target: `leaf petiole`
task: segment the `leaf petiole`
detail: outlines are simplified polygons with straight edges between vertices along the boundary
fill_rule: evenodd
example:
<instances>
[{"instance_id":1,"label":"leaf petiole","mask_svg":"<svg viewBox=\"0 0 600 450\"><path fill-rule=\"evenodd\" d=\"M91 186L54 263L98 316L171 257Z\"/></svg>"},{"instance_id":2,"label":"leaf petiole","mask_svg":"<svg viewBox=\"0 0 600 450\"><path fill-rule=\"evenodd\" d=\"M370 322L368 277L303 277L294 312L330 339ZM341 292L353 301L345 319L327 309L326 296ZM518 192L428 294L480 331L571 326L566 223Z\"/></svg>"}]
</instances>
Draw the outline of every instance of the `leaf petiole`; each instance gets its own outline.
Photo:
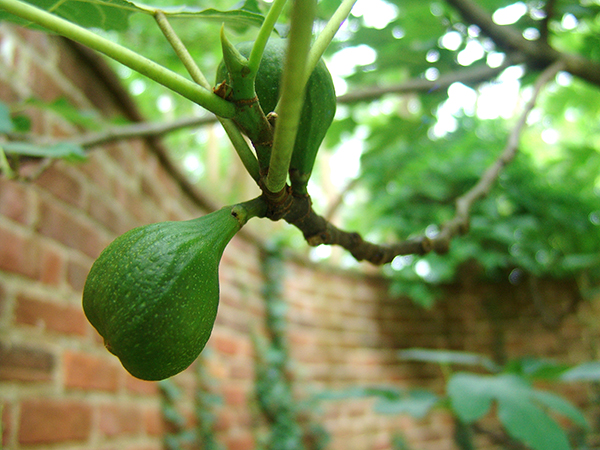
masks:
<instances>
[{"instance_id":1,"label":"leaf petiole","mask_svg":"<svg viewBox=\"0 0 600 450\"><path fill-rule=\"evenodd\" d=\"M345 21L357 0L344 0L332 16L313 44L309 53L306 74L306 81L314 69L343 22Z\"/></svg>"},{"instance_id":2,"label":"leaf petiole","mask_svg":"<svg viewBox=\"0 0 600 450\"><path fill-rule=\"evenodd\" d=\"M211 90L211 85L206 78L191 56L188 50L172 28L165 14L162 11L158 10L153 13L159 27L194 81L207 90ZM258 183L260 178L258 161L256 157L233 122L229 119L225 119L221 117L217 117L227 134L232 144L244 166L254 181Z\"/></svg>"},{"instance_id":3,"label":"leaf petiole","mask_svg":"<svg viewBox=\"0 0 600 450\"><path fill-rule=\"evenodd\" d=\"M251 73L255 74L258 70L266 44L280 15L283 8L287 0L275 0L272 5L260 29L249 57L249 66Z\"/></svg>"},{"instance_id":4,"label":"leaf petiole","mask_svg":"<svg viewBox=\"0 0 600 450\"><path fill-rule=\"evenodd\" d=\"M316 11L316 0L295 0L292 10L290 32L281 85L281 96L275 111L278 117L275 129L269 169L265 182L266 188L271 192L277 193L285 187L289 167L301 113L306 83L301 83L305 78L306 65L312 34L312 28Z\"/></svg>"},{"instance_id":5,"label":"leaf petiole","mask_svg":"<svg viewBox=\"0 0 600 450\"><path fill-rule=\"evenodd\" d=\"M55 15L18 0L0 0L0 7L12 14L41 26L47 29L102 53L120 63L142 74L203 107L221 117L230 118L235 114L235 108L232 104L172 71L140 55L135 52Z\"/></svg>"}]
</instances>

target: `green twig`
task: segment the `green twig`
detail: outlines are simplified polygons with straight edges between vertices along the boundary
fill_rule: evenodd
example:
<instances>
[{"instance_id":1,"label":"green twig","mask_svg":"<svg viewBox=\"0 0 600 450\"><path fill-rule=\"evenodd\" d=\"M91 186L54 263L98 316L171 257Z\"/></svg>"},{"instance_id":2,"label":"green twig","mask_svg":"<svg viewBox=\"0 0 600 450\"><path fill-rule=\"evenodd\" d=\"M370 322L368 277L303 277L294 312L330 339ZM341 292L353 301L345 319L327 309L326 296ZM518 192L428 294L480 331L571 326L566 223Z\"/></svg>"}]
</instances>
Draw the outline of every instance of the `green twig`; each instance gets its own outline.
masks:
<instances>
[{"instance_id":1,"label":"green twig","mask_svg":"<svg viewBox=\"0 0 600 450\"><path fill-rule=\"evenodd\" d=\"M273 145L267 177L265 181L266 188L272 192L280 192L286 184L288 170L294 145L304 97L305 86L302 82L305 74L312 33L312 27L316 11L316 0L296 0L293 5L288 46L281 85L281 96L275 111L278 116L274 134Z\"/></svg>"},{"instance_id":2,"label":"green twig","mask_svg":"<svg viewBox=\"0 0 600 450\"><path fill-rule=\"evenodd\" d=\"M0 7L10 13L43 27L60 35L82 44L103 54L176 92L221 117L230 118L235 114L235 108L232 104L172 71L120 45L110 41L86 29L38 8L18 0L0 0Z\"/></svg>"},{"instance_id":3,"label":"green twig","mask_svg":"<svg viewBox=\"0 0 600 450\"><path fill-rule=\"evenodd\" d=\"M161 31L192 78L198 84L208 90L211 90L212 87L190 54L186 47L174 31L163 11L157 10L154 13L154 17Z\"/></svg>"},{"instance_id":4,"label":"green twig","mask_svg":"<svg viewBox=\"0 0 600 450\"><path fill-rule=\"evenodd\" d=\"M162 11L157 10L154 14L155 19L159 27L192 78L198 84L208 90L213 88L193 59L186 47L174 31L165 15ZM231 120L218 117L241 161L250 175L255 181L258 184L260 178L258 161L252 151L236 126Z\"/></svg>"},{"instance_id":5,"label":"green twig","mask_svg":"<svg viewBox=\"0 0 600 450\"><path fill-rule=\"evenodd\" d=\"M344 0L332 16L324 28L319 34L311 48L308 58L306 76L306 80L307 80L327 48L343 22L346 19L357 0Z\"/></svg>"},{"instance_id":6,"label":"green twig","mask_svg":"<svg viewBox=\"0 0 600 450\"><path fill-rule=\"evenodd\" d=\"M287 0L275 0L272 5L260 29L253 46L249 59L249 66L251 70L251 73L255 74L258 70L264 49L276 23Z\"/></svg>"},{"instance_id":7,"label":"green twig","mask_svg":"<svg viewBox=\"0 0 600 450\"><path fill-rule=\"evenodd\" d=\"M268 204L262 196L260 196L255 198L232 206L231 212L235 215L242 226L250 219L255 217L262 218L266 216L268 209Z\"/></svg>"},{"instance_id":8,"label":"green twig","mask_svg":"<svg viewBox=\"0 0 600 450\"><path fill-rule=\"evenodd\" d=\"M231 119L226 119L218 118L229 138L239 157L247 171L256 183L258 184L260 180L260 176L259 165L257 159L244 138L235 124Z\"/></svg>"},{"instance_id":9,"label":"green twig","mask_svg":"<svg viewBox=\"0 0 600 450\"><path fill-rule=\"evenodd\" d=\"M15 174L10 165L6 157L6 155L2 147L0 145L0 173L4 173L4 174L7 179L11 179L15 178Z\"/></svg>"}]
</instances>

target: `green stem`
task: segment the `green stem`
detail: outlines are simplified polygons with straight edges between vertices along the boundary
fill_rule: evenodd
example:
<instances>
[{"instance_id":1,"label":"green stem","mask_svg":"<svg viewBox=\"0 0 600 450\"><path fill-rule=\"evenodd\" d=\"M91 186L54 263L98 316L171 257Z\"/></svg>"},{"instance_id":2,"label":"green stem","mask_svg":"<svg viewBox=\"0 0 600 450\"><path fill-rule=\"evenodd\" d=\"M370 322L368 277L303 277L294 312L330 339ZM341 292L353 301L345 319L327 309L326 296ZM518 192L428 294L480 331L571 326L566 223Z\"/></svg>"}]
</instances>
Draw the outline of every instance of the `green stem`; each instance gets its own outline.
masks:
<instances>
[{"instance_id":1,"label":"green stem","mask_svg":"<svg viewBox=\"0 0 600 450\"><path fill-rule=\"evenodd\" d=\"M235 108L232 104L181 76L154 62L128 49L106 39L88 30L59 17L38 8L17 0L0 0L0 7L10 13L41 26L58 34L80 43L105 55L176 92L221 117L230 118L235 114Z\"/></svg>"},{"instance_id":2,"label":"green stem","mask_svg":"<svg viewBox=\"0 0 600 450\"><path fill-rule=\"evenodd\" d=\"M212 87L198 66L181 40L174 31L163 11L157 10L154 13L154 17L163 34L194 81L206 89L210 91Z\"/></svg>"},{"instance_id":3,"label":"green stem","mask_svg":"<svg viewBox=\"0 0 600 450\"><path fill-rule=\"evenodd\" d=\"M275 0L272 5L260 29L253 46L249 59L249 65L251 72L255 74L258 70L264 49L276 23L287 0Z\"/></svg>"},{"instance_id":4,"label":"green stem","mask_svg":"<svg viewBox=\"0 0 600 450\"><path fill-rule=\"evenodd\" d=\"M231 209L233 215L234 213L242 227L249 219L256 217L262 218L266 216L268 209L267 203L263 197L261 196L255 198L232 206Z\"/></svg>"},{"instance_id":5,"label":"green stem","mask_svg":"<svg viewBox=\"0 0 600 450\"><path fill-rule=\"evenodd\" d=\"M172 28L167 18L163 12L157 10L154 14L155 19L159 27L194 81L209 91L212 87L191 56L188 50ZM241 161L250 175L255 181L258 184L260 178L258 161L238 129L231 120L218 117L218 119L225 130Z\"/></svg>"},{"instance_id":6,"label":"green stem","mask_svg":"<svg viewBox=\"0 0 600 450\"><path fill-rule=\"evenodd\" d=\"M306 74L306 80L307 80L327 48L343 22L348 16L352 8L357 0L344 0L332 16L313 44L309 53Z\"/></svg>"},{"instance_id":7,"label":"green stem","mask_svg":"<svg viewBox=\"0 0 600 450\"><path fill-rule=\"evenodd\" d=\"M312 34L312 27L316 11L316 0L295 0L292 11L289 39L281 85L281 97L275 110L277 118L268 173L264 184L268 190L275 193L281 191L285 186L300 117L304 96L305 86L302 82L305 78L307 60Z\"/></svg>"},{"instance_id":8,"label":"green stem","mask_svg":"<svg viewBox=\"0 0 600 450\"><path fill-rule=\"evenodd\" d=\"M15 178L15 174L10 165L6 157L6 155L1 145L0 147L0 173L4 173L4 174L7 179L11 179Z\"/></svg>"},{"instance_id":9,"label":"green stem","mask_svg":"<svg viewBox=\"0 0 600 450\"><path fill-rule=\"evenodd\" d=\"M231 119L226 119L218 118L220 122L227 134L239 157L247 171L256 183L258 184L260 180L260 174L259 165L257 159L244 138L235 124Z\"/></svg>"}]
</instances>

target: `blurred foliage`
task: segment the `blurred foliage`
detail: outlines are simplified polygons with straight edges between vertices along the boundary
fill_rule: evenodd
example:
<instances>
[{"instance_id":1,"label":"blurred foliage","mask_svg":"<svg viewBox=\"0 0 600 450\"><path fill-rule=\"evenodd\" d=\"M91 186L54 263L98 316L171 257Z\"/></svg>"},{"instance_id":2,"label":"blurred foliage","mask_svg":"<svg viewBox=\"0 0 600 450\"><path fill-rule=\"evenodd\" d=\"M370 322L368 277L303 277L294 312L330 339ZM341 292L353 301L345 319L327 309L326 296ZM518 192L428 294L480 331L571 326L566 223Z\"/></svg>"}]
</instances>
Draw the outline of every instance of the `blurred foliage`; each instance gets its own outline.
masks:
<instances>
[{"instance_id":1,"label":"blurred foliage","mask_svg":"<svg viewBox=\"0 0 600 450\"><path fill-rule=\"evenodd\" d=\"M394 280L393 292L408 295L425 306L431 306L439 294L435 287L454 280L458 267L475 260L488 278L505 277L516 283L525 272L539 277L572 278L584 276L593 281L600 277L600 178L600 89L563 73L546 89L528 121L530 127L521 138L520 152L488 197L474 206L469 234L454 240L447 256L398 257L386 271ZM331 147L360 127L366 130L358 183L346 194L345 226L354 228L375 241L388 242L422 234L435 235L439 226L454 215L454 200L473 186L502 150L516 119L529 94L536 73L523 66L509 69L495 79L477 86L456 83L447 89L393 97L389 95L371 102L346 106L343 119L334 123L329 138ZM383 86L410 78L424 78L433 67L441 76L488 61L502 52L442 2L385 2L396 6L397 16L382 29L369 28L361 18L353 18L347 28L351 30L331 48L333 52L349 46L367 45L376 51L376 60L345 78L348 91L364 89L365 85ZM558 1L549 24L550 42L570 52L598 61L600 12L598 4ZM527 7L513 26L524 32L542 27L544 2L518 2ZM515 7L517 2L483 1L477 3L491 12L508 6ZM478 60L464 62L467 47L477 41L480 51ZM444 38L451 34L458 39L455 50L446 48ZM490 91L505 88L505 96L490 97ZM510 104L513 95L513 109L507 111L503 102Z\"/></svg>"},{"instance_id":2,"label":"blurred foliage","mask_svg":"<svg viewBox=\"0 0 600 450\"><path fill-rule=\"evenodd\" d=\"M265 321L267 336L262 338L255 334L254 339L256 351L256 374L255 389L257 405L268 424L269 431L258 448L266 450L324 450L330 438L324 428L313 420L313 412L304 401L300 403L293 393L293 379L292 362L289 356L286 334L287 330L286 303L282 296L284 277L281 249L275 245L263 255L262 268L264 278L263 295L265 302Z\"/></svg>"},{"instance_id":3,"label":"blurred foliage","mask_svg":"<svg viewBox=\"0 0 600 450\"><path fill-rule=\"evenodd\" d=\"M421 234L432 235L454 214L454 200L469 190L501 152L530 92L538 70L525 64L508 68L494 78L477 84L464 82L403 94L388 93L369 100L341 104L309 186L317 210L323 213L339 193L344 199L335 215L336 224L359 231L367 238L383 244ZM470 233L453 241L449 255L398 258L383 271L393 277L392 289L395 294L409 295L422 305L431 306L438 296L436 288L455 279L458 268L475 260L485 277L518 282L526 272L537 277L586 279L590 286L600 278L600 89L561 72L543 93L528 120L529 127L521 137L520 153L485 200L474 205ZM443 1L359 0L324 56L334 77L338 95L397 85L415 79L435 81L442 76L499 66L508 55ZM483 0L476 2L498 21L521 32L526 39L535 40L546 36L554 48L600 62L600 6L597 1ZM210 191L218 201L230 202L257 192L218 125L172 132L165 140L174 157L188 171L191 180ZM125 13L129 26L106 26L105 35L178 72L187 73L150 15ZM183 116L205 114L198 107L128 69L114 66L148 120L169 120ZM210 20L173 17L170 22L206 76L211 79L221 58L219 38L220 23ZM263 0L223 0L217 4L220 11L235 11L241 20L226 22L226 31L235 43L255 38L258 28L245 18L268 11L269 3ZM318 33L341 0L321 0L315 29ZM286 242L308 251L301 237L293 228L286 227ZM172 10L189 4L184 0L161 0L160 5ZM197 12L215 7L214 1L196 0L192 6ZM0 108L0 129L14 126ZM279 32L285 34L287 8L281 18ZM89 5L106 8L112 1L97 0ZM59 114L69 113L62 104Z\"/></svg>"},{"instance_id":4,"label":"blurred foliage","mask_svg":"<svg viewBox=\"0 0 600 450\"><path fill-rule=\"evenodd\" d=\"M545 385L559 388L560 384L578 382L597 383L600 378L600 365L594 361L573 366L535 358L514 359L502 366L496 365L485 355L459 351L412 348L399 352L399 358L413 363L438 364L445 378L445 391L442 395L420 388L402 388L394 386L354 386L346 389L325 391L314 397L319 401L334 401L370 397L375 399L373 410L381 414L407 414L420 420L436 409L443 409L449 412L454 419L455 428L454 439L458 449L467 450L477 448L474 437L487 429L479 427L477 422L483 419L488 423L493 416L502 425L503 433L494 435L494 440L507 448L519 448L523 445L534 450L585 448L585 439L590 430L590 426L581 411L567 400L549 390L536 387L535 382L543 381ZM400 449L408 447L400 437L395 444ZM560 426L555 417L561 417Z\"/></svg>"}]
</instances>

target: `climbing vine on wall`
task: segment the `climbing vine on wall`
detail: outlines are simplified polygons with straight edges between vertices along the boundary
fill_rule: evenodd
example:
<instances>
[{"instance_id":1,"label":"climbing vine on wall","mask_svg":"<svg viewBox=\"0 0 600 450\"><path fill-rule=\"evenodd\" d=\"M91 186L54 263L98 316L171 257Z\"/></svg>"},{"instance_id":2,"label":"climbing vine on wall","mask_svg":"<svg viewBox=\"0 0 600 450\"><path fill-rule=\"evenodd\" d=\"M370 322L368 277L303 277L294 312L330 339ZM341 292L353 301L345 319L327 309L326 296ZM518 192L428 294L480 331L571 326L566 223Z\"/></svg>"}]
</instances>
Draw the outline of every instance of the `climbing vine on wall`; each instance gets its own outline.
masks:
<instances>
[{"instance_id":1,"label":"climbing vine on wall","mask_svg":"<svg viewBox=\"0 0 600 450\"><path fill-rule=\"evenodd\" d=\"M206 355L202 354L196 365L196 388L194 402L195 423L191 425L187 423L185 417L178 408L178 403L182 395L180 389L172 379L162 380L159 384L162 402L161 407L163 420L167 427L167 431L163 438L165 450L182 450L186 449L203 450L222 450L223 448L217 440L214 427L216 420L215 408L221 401L220 397L214 393L213 385L215 380L206 371Z\"/></svg>"},{"instance_id":2,"label":"climbing vine on wall","mask_svg":"<svg viewBox=\"0 0 600 450\"><path fill-rule=\"evenodd\" d=\"M264 441L264 450L320 450L326 447L328 440L328 435L322 427L311 420L310 413L293 395L293 376L286 338L286 304L282 296L282 289L284 277L284 267L280 250L275 247L267 250L263 256L262 270L265 279L263 293L266 309L265 321L267 336L263 338L255 337L256 355L256 398L260 411L267 421L269 428L269 432Z\"/></svg>"}]
</instances>

